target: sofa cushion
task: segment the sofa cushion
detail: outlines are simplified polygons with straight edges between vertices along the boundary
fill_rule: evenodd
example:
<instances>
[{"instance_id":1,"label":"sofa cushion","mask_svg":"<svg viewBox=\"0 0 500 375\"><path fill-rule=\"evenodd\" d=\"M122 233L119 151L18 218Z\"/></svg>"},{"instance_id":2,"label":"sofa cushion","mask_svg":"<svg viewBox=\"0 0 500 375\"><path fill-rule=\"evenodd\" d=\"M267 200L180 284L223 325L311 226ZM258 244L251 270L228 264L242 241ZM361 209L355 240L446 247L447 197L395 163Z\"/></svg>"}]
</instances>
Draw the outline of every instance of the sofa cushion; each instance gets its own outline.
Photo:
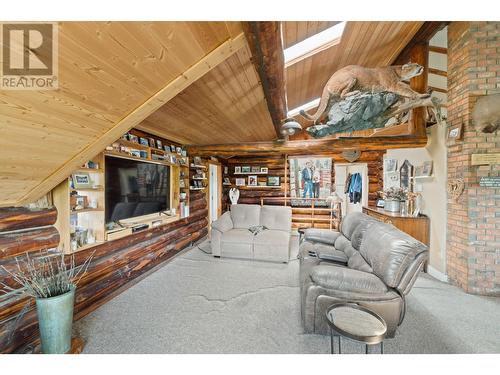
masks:
<instances>
[{"instance_id":1,"label":"sofa cushion","mask_svg":"<svg viewBox=\"0 0 500 375\"><path fill-rule=\"evenodd\" d=\"M365 234L373 223L377 223L378 221L367 216L366 218L363 218L353 232L351 236L351 243L352 247L359 251L362 242Z\"/></svg>"},{"instance_id":2,"label":"sofa cushion","mask_svg":"<svg viewBox=\"0 0 500 375\"><path fill-rule=\"evenodd\" d=\"M254 259L285 262L288 262L289 258L290 237L290 233L280 230L265 230L254 236L253 252Z\"/></svg>"},{"instance_id":3,"label":"sofa cushion","mask_svg":"<svg viewBox=\"0 0 500 375\"><path fill-rule=\"evenodd\" d=\"M224 232L221 240L223 244L224 243L240 243L253 244L254 239L254 235L247 229L231 229L231 230Z\"/></svg>"},{"instance_id":4,"label":"sofa cushion","mask_svg":"<svg viewBox=\"0 0 500 375\"><path fill-rule=\"evenodd\" d=\"M350 242L351 241L344 236L341 233L335 241L334 245L337 250L344 251L349 246L351 246Z\"/></svg>"},{"instance_id":5,"label":"sofa cushion","mask_svg":"<svg viewBox=\"0 0 500 375\"><path fill-rule=\"evenodd\" d=\"M340 232L326 229L311 228L307 228L304 233L304 240L314 242L318 242L330 245L334 245L337 239L341 234Z\"/></svg>"},{"instance_id":6,"label":"sofa cushion","mask_svg":"<svg viewBox=\"0 0 500 375\"><path fill-rule=\"evenodd\" d=\"M388 291L387 287L378 277L373 274L352 269L333 265L318 265L312 269L310 277L315 283L326 289L333 289L344 292L365 293L382 294Z\"/></svg>"},{"instance_id":7,"label":"sofa cushion","mask_svg":"<svg viewBox=\"0 0 500 375\"><path fill-rule=\"evenodd\" d=\"M230 212L225 212L224 214L220 216L217 220L213 221L211 225L213 229L215 229L222 233L227 231L231 229L233 229L233 223L231 219Z\"/></svg>"},{"instance_id":8,"label":"sofa cushion","mask_svg":"<svg viewBox=\"0 0 500 375\"><path fill-rule=\"evenodd\" d=\"M253 226L259 225L260 217L261 206L259 205L236 204L231 206L231 218L233 223L233 227L237 229L247 229Z\"/></svg>"},{"instance_id":9,"label":"sofa cushion","mask_svg":"<svg viewBox=\"0 0 500 375\"><path fill-rule=\"evenodd\" d=\"M341 228L340 228L343 235L349 240L351 239L351 236L354 231L359 224L360 222L366 215L360 212L354 212L346 215L342 220L341 224Z\"/></svg>"},{"instance_id":10,"label":"sofa cushion","mask_svg":"<svg viewBox=\"0 0 500 375\"><path fill-rule=\"evenodd\" d=\"M266 226L268 229L275 230L279 230L289 232L291 231L291 220L292 212L291 207L279 206L262 206L260 210L260 225Z\"/></svg>"},{"instance_id":11,"label":"sofa cushion","mask_svg":"<svg viewBox=\"0 0 500 375\"><path fill-rule=\"evenodd\" d=\"M360 249L360 253L373 270L374 274L381 278L389 287L396 287L399 283L406 270L420 253L427 251L427 247L423 244L407 234L390 225L384 223L376 222L370 226L369 230L365 234Z\"/></svg>"},{"instance_id":12,"label":"sofa cushion","mask_svg":"<svg viewBox=\"0 0 500 375\"><path fill-rule=\"evenodd\" d=\"M365 272L370 272L372 274L373 270L363 257L362 258L361 254L357 251L351 255L348 260L348 267L354 269Z\"/></svg>"}]
</instances>

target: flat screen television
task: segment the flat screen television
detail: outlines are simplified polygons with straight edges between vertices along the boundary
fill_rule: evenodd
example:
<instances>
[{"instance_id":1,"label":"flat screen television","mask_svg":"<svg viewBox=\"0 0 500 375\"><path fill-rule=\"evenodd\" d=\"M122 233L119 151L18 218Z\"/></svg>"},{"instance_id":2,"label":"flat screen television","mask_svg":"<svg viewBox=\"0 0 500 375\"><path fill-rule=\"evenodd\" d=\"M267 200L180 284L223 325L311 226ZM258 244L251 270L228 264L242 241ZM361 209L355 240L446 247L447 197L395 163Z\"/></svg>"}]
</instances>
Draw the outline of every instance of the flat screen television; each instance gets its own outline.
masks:
<instances>
[{"instance_id":1,"label":"flat screen television","mask_svg":"<svg viewBox=\"0 0 500 375\"><path fill-rule=\"evenodd\" d=\"M170 197L170 170L169 166L135 160L106 156L105 161L105 219L107 223L149 214L160 212L169 209Z\"/></svg>"}]
</instances>

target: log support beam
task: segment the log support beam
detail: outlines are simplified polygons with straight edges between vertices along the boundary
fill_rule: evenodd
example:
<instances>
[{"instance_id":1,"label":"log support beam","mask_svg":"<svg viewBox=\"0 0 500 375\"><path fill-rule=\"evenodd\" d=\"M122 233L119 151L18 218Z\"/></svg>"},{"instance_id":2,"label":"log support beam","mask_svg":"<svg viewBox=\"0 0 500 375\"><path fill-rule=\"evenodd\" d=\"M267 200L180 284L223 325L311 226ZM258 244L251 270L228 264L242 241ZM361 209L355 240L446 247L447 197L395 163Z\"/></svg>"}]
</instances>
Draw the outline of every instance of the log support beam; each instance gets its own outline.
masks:
<instances>
[{"instance_id":1,"label":"log support beam","mask_svg":"<svg viewBox=\"0 0 500 375\"><path fill-rule=\"evenodd\" d=\"M345 150L360 149L364 151L369 151L393 149L398 148L410 148L425 147L427 143L427 138L425 134L422 136L413 136L353 138L323 139L288 141L261 142L232 144L210 145L192 145L187 147L188 154L198 156L219 156L224 158L228 158L236 156L269 155L279 153L292 155L306 155L330 153L337 150Z\"/></svg>"},{"instance_id":2,"label":"log support beam","mask_svg":"<svg viewBox=\"0 0 500 375\"><path fill-rule=\"evenodd\" d=\"M287 110L285 88L285 69L283 49L281 34L281 23L278 21L269 22L260 21L244 23L245 34L247 38L252 55L252 60L259 75L264 92L267 104L275 129L278 138L282 137L280 130L282 122L287 116Z\"/></svg>"}]
</instances>

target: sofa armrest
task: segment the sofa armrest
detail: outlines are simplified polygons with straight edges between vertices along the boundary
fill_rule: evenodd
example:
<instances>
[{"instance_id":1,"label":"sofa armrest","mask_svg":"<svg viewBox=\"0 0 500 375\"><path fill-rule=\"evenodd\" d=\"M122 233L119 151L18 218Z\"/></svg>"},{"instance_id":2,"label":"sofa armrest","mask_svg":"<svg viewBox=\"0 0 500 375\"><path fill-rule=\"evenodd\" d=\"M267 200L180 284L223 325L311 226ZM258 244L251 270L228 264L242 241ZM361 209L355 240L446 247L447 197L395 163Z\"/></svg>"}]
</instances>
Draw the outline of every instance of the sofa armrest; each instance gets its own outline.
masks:
<instances>
[{"instance_id":1,"label":"sofa armrest","mask_svg":"<svg viewBox=\"0 0 500 375\"><path fill-rule=\"evenodd\" d=\"M313 242L318 242L323 243L329 245L334 245L335 241L341 234L340 232L326 229L309 228L305 230L303 239Z\"/></svg>"},{"instance_id":2,"label":"sofa armrest","mask_svg":"<svg viewBox=\"0 0 500 375\"><path fill-rule=\"evenodd\" d=\"M326 289L331 289L345 292L377 294L382 293L386 293L388 290L387 286L376 276L373 274L351 269L344 267L332 265L318 265L313 268L310 275L313 282Z\"/></svg>"},{"instance_id":3,"label":"sofa armrest","mask_svg":"<svg viewBox=\"0 0 500 375\"><path fill-rule=\"evenodd\" d=\"M223 233L231 229L233 229L233 223L230 215L230 211L226 212L211 224L212 229L218 230L219 232Z\"/></svg>"}]
</instances>

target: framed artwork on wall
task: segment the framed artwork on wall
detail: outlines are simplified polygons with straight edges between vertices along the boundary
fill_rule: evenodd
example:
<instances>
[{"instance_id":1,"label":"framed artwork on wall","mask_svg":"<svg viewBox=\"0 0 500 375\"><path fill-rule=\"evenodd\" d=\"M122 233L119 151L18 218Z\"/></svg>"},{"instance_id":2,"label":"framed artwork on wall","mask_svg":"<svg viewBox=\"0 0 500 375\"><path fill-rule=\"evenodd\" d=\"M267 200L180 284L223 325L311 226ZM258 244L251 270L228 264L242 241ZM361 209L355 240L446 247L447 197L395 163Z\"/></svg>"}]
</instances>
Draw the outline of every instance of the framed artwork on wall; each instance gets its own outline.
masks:
<instances>
[{"instance_id":1,"label":"framed artwork on wall","mask_svg":"<svg viewBox=\"0 0 500 375\"><path fill-rule=\"evenodd\" d=\"M245 179L243 178L236 178L235 181L235 185L238 186L245 186Z\"/></svg>"},{"instance_id":2,"label":"framed artwork on wall","mask_svg":"<svg viewBox=\"0 0 500 375\"><path fill-rule=\"evenodd\" d=\"M91 183L90 176L88 172L78 172L80 173L76 173L72 174L73 187L76 189L89 188L91 187Z\"/></svg>"},{"instance_id":3,"label":"framed artwork on wall","mask_svg":"<svg viewBox=\"0 0 500 375\"><path fill-rule=\"evenodd\" d=\"M293 198L321 198L326 199L331 193L331 184L332 158L301 157L290 158L290 196Z\"/></svg>"},{"instance_id":4,"label":"framed artwork on wall","mask_svg":"<svg viewBox=\"0 0 500 375\"><path fill-rule=\"evenodd\" d=\"M234 173L236 174L240 174L241 172L241 167L239 166L235 166L234 169Z\"/></svg>"},{"instance_id":5,"label":"framed artwork on wall","mask_svg":"<svg viewBox=\"0 0 500 375\"><path fill-rule=\"evenodd\" d=\"M249 166L242 166L241 169L241 173L251 173L251 167Z\"/></svg>"},{"instance_id":6,"label":"framed artwork on wall","mask_svg":"<svg viewBox=\"0 0 500 375\"><path fill-rule=\"evenodd\" d=\"M280 186L280 177L278 176L268 176L267 179L267 186Z\"/></svg>"}]
</instances>

